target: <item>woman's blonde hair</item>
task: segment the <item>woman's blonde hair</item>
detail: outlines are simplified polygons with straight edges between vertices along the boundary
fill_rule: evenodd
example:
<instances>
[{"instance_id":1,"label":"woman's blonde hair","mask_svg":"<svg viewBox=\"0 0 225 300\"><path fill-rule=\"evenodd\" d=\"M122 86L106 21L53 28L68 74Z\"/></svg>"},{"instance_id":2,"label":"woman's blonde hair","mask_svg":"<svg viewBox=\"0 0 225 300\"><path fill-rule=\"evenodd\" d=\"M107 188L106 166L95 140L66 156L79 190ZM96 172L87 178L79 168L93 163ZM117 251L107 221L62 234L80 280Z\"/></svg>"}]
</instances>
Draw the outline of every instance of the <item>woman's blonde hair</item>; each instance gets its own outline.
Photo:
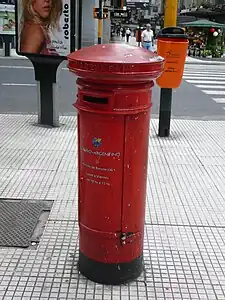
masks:
<instances>
[{"instance_id":1,"label":"woman's blonde hair","mask_svg":"<svg viewBox=\"0 0 225 300\"><path fill-rule=\"evenodd\" d=\"M34 0L21 0L22 11L21 20L21 29L22 29L25 23L30 21L31 22L37 24L43 25L47 28L59 28L59 20L62 13L63 6L62 1L63 0L52 0L51 3L51 10L49 16L46 20L41 19L41 17L35 12L33 8L32 3Z\"/></svg>"}]
</instances>

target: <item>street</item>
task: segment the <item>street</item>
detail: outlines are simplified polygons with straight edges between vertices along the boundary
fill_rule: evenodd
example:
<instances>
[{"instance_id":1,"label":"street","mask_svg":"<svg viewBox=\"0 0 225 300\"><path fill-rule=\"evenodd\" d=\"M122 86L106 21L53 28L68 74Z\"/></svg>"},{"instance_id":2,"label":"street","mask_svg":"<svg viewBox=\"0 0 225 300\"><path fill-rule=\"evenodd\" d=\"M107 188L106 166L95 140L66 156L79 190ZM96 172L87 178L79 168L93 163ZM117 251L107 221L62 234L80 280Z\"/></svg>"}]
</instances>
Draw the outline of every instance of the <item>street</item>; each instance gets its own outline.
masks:
<instances>
[{"instance_id":1,"label":"street","mask_svg":"<svg viewBox=\"0 0 225 300\"><path fill-rule=\"evenodd\" d=\"M225 73L223 65L195 64L186 64L182 84L180 88L173 91L172 116L176 118L202 119L205 120L225 120ZM30 114L37 113L37 99L36 86L32 64L26 59L0 59L0 109L1 113L15 113ZM59 101L59 110L61 115L74 115L75 111L73 105L76 95L76 77L68 71L66 66L66 62L63 62L59 70L58 75L59 92L60 96ZM152 113L153 117L158 115L160 99L160 88L156 85L154 86L152 100L153 102Z\"/></svg>"}]
</instances>

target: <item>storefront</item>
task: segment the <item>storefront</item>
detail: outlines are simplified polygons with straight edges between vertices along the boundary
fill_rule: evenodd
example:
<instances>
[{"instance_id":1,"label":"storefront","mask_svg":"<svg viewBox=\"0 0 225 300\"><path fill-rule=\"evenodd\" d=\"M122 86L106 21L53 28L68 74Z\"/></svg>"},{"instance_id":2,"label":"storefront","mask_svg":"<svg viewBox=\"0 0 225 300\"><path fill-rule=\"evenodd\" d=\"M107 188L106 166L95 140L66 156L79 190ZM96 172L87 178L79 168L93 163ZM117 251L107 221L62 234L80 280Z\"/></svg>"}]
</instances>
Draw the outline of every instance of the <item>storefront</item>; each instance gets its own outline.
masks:
<instances>
[{"instance_id":1,"label":"storefront","mask_svg":"<svg viewBox=\"0 0 225 300\"><path fill-rule=\"evenodd\" d=\"M186 30L187 35L188 33L189 44L189 48L188 55L192 56L205 57L211 57L218 58L224 55L224 32L225 24L216 23L205 19L201 19L196 21L187 23L183 23L182 25Z\"/></svg>"}]
</instances>

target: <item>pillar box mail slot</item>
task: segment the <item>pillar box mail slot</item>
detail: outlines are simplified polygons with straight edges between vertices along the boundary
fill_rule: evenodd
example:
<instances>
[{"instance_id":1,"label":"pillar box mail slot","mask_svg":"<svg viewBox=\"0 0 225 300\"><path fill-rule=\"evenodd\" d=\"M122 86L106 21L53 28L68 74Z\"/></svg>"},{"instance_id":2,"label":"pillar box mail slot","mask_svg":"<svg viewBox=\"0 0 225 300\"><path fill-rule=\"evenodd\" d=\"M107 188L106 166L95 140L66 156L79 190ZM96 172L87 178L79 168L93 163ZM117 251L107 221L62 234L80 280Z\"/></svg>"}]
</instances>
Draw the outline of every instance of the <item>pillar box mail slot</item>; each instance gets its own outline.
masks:
<instances>
[{"instance_id":1,"label":"pillar box mail slot","mask_svg":"<svg viewBox=\"0 0 225 300\"><path fill-rule=\"evenodd\" d=\"M85 95L84 94L83 99L84 101L92 103L104 104L108 104L108 98L101 98Z\"/></svg>"}]
</instances>

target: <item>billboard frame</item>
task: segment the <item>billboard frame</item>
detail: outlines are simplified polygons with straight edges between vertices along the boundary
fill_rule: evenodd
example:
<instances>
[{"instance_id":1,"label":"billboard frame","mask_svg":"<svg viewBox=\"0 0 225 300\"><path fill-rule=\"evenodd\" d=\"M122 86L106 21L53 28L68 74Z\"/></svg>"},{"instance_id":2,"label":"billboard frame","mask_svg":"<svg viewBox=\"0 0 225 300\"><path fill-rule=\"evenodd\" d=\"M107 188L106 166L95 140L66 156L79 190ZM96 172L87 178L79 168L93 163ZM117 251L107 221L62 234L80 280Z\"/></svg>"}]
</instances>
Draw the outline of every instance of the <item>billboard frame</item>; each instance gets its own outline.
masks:
<instances>
[{"instance_id":1,"label":"billboard frame","mask_svg":"<svg viewBox=\"0 0 225 300\"><path fill-rule=\"evenodd\" d=\"M45 59L49 59L51 58L57 61L62 60L66 60L68 56L61 55L55 56L57 55L49 55L33 53L26 53L19 51L19 47L18 43L19 37L19 29L18 8L19 0L15 0L15 28L16 48L16 53L21 56L25 56L29 58L37 58L38 60L42 58ZM75 39L76 33L75 19L76 17L76 9L77 1L75 0L70 0L70 36L70 53L74 51L75 51L76 43L76 37Z\"/></svg>"}]
</instances>

